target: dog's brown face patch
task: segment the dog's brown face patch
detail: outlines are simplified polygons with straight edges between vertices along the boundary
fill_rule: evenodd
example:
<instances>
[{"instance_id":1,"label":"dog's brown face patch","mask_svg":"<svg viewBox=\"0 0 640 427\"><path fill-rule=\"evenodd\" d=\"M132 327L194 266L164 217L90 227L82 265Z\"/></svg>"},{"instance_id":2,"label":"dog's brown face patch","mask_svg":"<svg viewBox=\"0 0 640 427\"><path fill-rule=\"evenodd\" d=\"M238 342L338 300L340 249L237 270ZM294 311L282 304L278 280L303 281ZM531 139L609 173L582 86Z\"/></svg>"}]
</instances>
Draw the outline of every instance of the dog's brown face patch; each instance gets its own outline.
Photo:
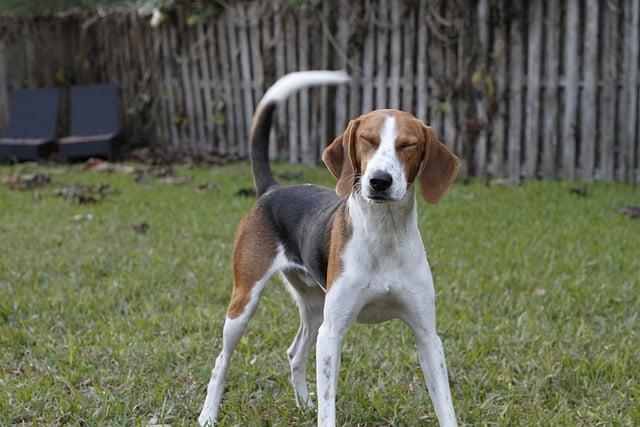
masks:
<instances>
[{"instance_id":1,"label":"dog's brown face patch","mask_svg":"<svg viewBox=\"0 0 640 427\"><path fill-rule=\"evenodd\" d=\"M339 135L325 151L323 159L331 171L339 180L336 190L341 195L345 196L349 194L358 177L364 174L368 163L380 145L381 131L385 118L391 116L395 118L395 125L398 133L395 142L396 153L404 169L408 184L414 182L422 169L421 185L423 197L430 203L437 203L457 174L458 160L437 138L431 128L409 113L391 109L373 111L352 120L343 134Z\"/></svg>"},{"instance_id":2,"label":"dog's brown face patch","mask_svg":"<svg viewBox=\"0 0 640 427\"><path fill-rule=\"evenodd\" d=\"M377 110L361 116L351 122L346 132L335 140L342 146L332 148L334 153L339 153L339 160L327 165L338 178L343 167L343 161L348 159L354 175L359 176L365 173L368 162L380 145L381 133L385 118L391 116L395 118L398 133L395 143L397 155L404 167L406 179L410 183L414 181L419 171L428 142L424 136L423 123L410 114L397 110ZM329 154L332 150L328 150L325 159L331 161Z\"/></svg>"}]
</instances>

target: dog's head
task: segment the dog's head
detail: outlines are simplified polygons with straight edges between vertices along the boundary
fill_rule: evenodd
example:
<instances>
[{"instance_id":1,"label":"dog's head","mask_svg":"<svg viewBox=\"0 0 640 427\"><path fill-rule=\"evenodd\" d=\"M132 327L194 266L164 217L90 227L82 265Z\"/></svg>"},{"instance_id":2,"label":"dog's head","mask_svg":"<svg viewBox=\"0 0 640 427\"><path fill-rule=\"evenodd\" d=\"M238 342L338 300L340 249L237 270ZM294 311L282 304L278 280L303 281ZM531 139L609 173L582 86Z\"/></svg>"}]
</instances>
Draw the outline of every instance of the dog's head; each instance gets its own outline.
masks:
<instances>
[{"instance_id":1,"label":"dog's head","mask_svg":"<svg viewBox=\"0 0 640 427\"><path fill-rule=\"evenodd\" d=\"M443 144L438 140L433 130L409 113L396 110L375 110L350 121L345 131L334 140L324 151L323 160L331 172L338 180L336 191L340 196L348 196L360 183L362 196L367 200L381 203L396 202L403 200L410 184L419 178L422 197L429 203L438 203L456 176L459 165L458 158Z\"/></svg>"}]
</instances>

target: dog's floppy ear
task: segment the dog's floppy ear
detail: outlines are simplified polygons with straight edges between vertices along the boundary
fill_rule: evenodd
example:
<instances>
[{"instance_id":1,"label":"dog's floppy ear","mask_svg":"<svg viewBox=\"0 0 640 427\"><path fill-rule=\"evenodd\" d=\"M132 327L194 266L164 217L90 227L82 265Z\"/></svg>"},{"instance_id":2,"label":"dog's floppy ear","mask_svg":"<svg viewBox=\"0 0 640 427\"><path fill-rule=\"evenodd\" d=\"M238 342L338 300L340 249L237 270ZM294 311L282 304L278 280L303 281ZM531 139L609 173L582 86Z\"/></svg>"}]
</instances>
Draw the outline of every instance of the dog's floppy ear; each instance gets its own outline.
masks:
<instances>
[{"instance_id":1,"label":"dog's floppy ear","mask_svg":"<svg viewBox=\"0 0 640 427\"><path fill-rule=\"evenodd\" d=\"M336 187L337 194L344 197L349 195L354 184L357 166L356 162L355 147L356 131L360 121L358 118L350 121L345 131L334 139L332 143L324 150L322 157L323 161L331 172L338 180Z\"/></svg>"},{"instance_id":2,"label":"dog's floppy ear","mask_svg":"<svg viewBox=\"0 0 640 427\"><path fill-rule=\"evenodd\" d=\"M421 193L424 199L429 203L434 204L439 202L457 175L459 166L459 160L444 144L440 142L431 127L424 125L423 130L425 141L425 152L422 166L420 179Z\"/></svg>"}]
</instances>

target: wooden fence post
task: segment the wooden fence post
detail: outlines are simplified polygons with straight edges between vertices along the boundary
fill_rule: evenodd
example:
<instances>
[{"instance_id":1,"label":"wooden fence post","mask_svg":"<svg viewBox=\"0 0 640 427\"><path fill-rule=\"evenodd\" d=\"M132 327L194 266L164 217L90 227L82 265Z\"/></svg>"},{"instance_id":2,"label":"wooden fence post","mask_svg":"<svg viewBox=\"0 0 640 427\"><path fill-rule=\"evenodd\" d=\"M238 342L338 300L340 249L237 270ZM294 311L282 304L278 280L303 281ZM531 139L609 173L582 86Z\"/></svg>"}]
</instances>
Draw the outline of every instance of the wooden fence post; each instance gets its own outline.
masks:
<instances>
[{"instance_id":1,"label":"wooden fence post","mask_svg":"<svg viewBox=\"0 0 640 427\"><path fill-rule=\"evenodd\" d=\"M580 175L582 179L587 180L591 179L593 175L595 163L595 152L597 133L597 122L596 103L598 87L598 16L599 0L587 0L585 11L585 20L583 78L583 92L581 100L580 143L581 141L580 154Z\"/></svg>"},{"instance_id":2,"label":"wooden fence post","mask_svg":"<svg viewBox=\"0 0 640 427\"><path fill-rule=\"evenodd\" d=\"M523 77L525 73L523 53L524 45L521 23L521 19L518 17L512 19L510 25L510 50L509 58L510 62L509 109L508 144L507 167L507 173L510 179L516 180L520 179L521 171L521 148L522 126L522 110L523 106L522 101Z\"/></svg>"},{"instance_id":3,"label":"wooden fence post","mask_svg":"<svg viewBox=\"0 0 640 427\"><path fill-rule=\"evenodd\" d=\"M580 13L578 0L568 0L567 6L566 19L564 70L564 106L562 128L562 168L563 176L573 178L575 174L576 142L576 136L579 87L579 76L578 72L579 60L579 47L578 43L579 31L579 19Z\"/></svg>"},{"instance_id":4,"label":"wooden fence post","mask_svg":"<svg viewBox=\"0 0 640 427\"><path fill-rule=\"evenodd\" d=\"M542 52L543 0L533 0L529 1L528 22L527 81L525 132L524 136L525 144L525 152L523 168L523 175L528 178L535 176L539 149L540 88L540 80L542 64Z\"/></svg>"},{"instance_id":5,"label":"wooden fence post","mask_svg":"<svg viewBox=\"0 0 640 427\"><path fill-rule=\"evenodd\" d=\"M617 80L616 82L617 68L617 57L618 53L617 42L617 32L618 28L617 15L617 11L611 9L611 6L605 6L602 11L603 13L603 32L602 39L603 43L602 50L602 86L600 108L600 153L600 177L606 181L611 181L614 176L615 150L616 139L615 137Z\"/></svg>"}]
</instances>

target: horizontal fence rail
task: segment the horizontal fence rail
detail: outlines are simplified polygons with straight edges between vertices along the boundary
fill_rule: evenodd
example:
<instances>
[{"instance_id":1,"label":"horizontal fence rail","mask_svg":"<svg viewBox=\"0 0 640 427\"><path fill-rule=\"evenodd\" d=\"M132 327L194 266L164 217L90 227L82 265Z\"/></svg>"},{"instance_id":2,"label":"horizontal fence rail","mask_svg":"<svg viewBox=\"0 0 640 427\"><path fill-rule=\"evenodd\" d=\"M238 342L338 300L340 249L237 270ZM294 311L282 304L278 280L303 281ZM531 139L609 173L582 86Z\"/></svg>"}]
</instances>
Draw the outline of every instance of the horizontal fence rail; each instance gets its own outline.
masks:
<instances>
[{"instance_id":1,"label":"horizontal fence rail","mask_svg":"<svg viewBox=\"0 0 640 427\"><path fill-rule=\"evenodd\" d=\"M125 132L128 140L216 154L234 159L247 159L249 130L254 109L268 86L288 72L310 69L347 69L354 79L350 84L335 88L316 88L300 91L277 110L270 156L310 164L318 162L325 146L344 129L348 120L375 108L405 109L433 126L441 139L461 157L464 176L504 176L512 179L546 177L640 181L639 112L638 104L640 53L640 0L534 0L516 3L506 0L411 1L371 0L289 2L283 0L227 2L225 6L218 4L195 16L184 7L166 11L166 20L154 28L148 19L128 9L27 18L0 17L0 133L6 129L10 94L17 88L112 82L120 87Z\"/></svg>"}]
</instances>

